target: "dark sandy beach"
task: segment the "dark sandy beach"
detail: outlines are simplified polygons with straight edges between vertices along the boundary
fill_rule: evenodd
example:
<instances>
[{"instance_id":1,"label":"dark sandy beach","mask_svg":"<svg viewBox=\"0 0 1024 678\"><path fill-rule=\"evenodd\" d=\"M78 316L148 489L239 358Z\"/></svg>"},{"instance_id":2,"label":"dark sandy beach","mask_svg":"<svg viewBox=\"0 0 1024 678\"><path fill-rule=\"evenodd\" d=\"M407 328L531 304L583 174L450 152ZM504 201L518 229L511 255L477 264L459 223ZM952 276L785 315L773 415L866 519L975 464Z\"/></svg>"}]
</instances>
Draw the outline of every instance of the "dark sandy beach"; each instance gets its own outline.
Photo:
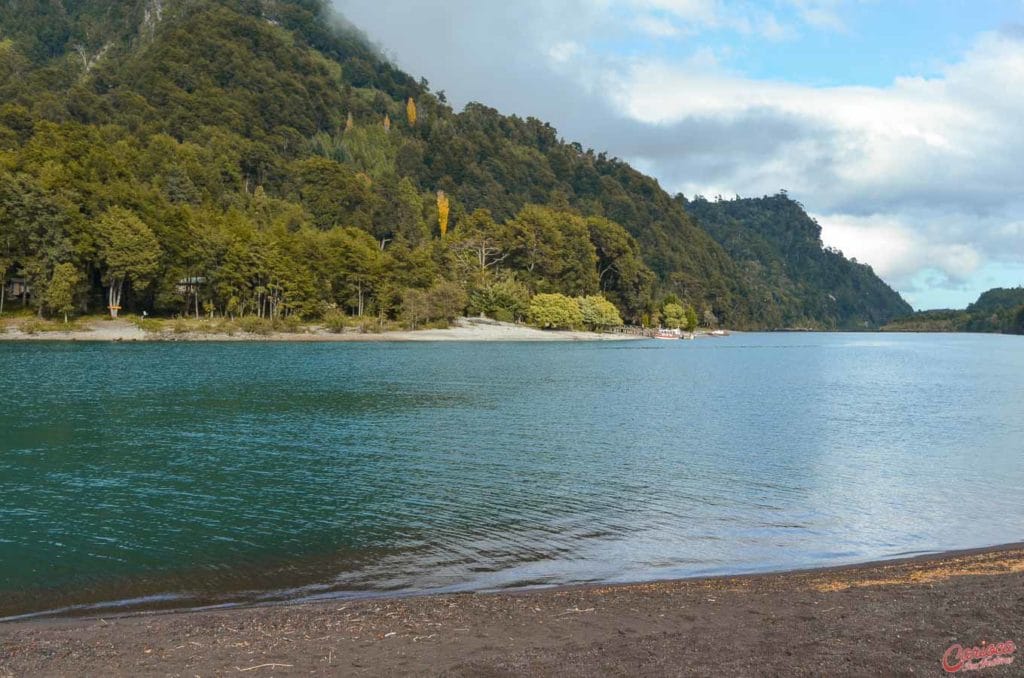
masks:
<instances>
[{"instance_id":1,"label":"dark sandy beach","mask_svg":"<svg viewBox=\"0 0 1024 678\"><path fill-rule=\"evenodd\" d=\"M0 676L106 675L208 676L213 675L329 675L576 676L612 675L791 676L944 675L941 659L951 645L985 648L994 643L1024 643L1024 544L825 570L601 587L596 586L509 593L435 596L273 606L212 611L150 614L112 619L78 619L0 624ZM1019 650L1000 656L1004 663L970 673L987 677L1024 674Z\"/></svg>"}]
</instances>

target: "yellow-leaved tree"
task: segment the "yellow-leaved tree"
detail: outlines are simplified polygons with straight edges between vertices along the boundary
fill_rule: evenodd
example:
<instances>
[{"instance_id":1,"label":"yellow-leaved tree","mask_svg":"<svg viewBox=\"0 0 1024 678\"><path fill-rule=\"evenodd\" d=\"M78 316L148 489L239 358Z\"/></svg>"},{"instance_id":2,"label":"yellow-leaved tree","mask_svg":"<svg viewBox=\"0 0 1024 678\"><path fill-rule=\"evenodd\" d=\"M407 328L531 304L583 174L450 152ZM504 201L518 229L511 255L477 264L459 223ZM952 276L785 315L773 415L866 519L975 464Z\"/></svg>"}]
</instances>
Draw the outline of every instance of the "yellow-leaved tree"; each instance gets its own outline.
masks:
<instances>
[{"instance_id":1,"label":"yellow-leaved tree","mask_svg":"<svg viewBox=\"0 0 1024 678\"><path fill-rule=\"evenodd\" d=\"M415 102L412 97L409 97L406 108L407 116L410 126L415 126L417 119L417 108Z\"/></svg>"},{"instance_id":2,"label":"yellow-leaved tree","mask_svg":"<svg viewBox=\"0 0 1024 678\"><path fill-rule=\"evenodd\" d=\"M346 132L352 130L354 126L354 121L352 113L350 112L347 117L345 129Z\"/></svg>"},{"instance_id":3,"label":"yellow-leaved tree","mask_svg":"<svg viewBox=\"0 0 1024 678\"><path fill-rule=\"evenodd\" d=\"M389 114L385 114L383 125L386 132L389 132L391 128L391 120Z\"/></svg>"},{"instance_id":4,"label":"yellow-leaved tree","mask_svg":"<svg viewBox=\"0 0 1024 678\"><path fill-rule=\"evenodd\" d=\"M448 228L450 209L450 205L449 200L446 194L442 189L437 192L437 203L440 232L442 237L446 235Z\"/></svg>"}]
</instances>

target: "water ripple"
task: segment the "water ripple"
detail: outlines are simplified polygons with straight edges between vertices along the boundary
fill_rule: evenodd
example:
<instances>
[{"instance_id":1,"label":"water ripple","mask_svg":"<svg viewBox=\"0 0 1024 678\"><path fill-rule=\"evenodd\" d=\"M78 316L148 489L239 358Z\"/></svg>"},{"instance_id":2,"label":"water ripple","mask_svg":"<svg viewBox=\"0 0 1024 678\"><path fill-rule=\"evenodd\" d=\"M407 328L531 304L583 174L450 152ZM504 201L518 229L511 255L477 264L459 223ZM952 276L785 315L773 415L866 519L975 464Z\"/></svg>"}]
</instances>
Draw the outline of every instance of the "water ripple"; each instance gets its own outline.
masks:
<instances>
[{"instance_id":1,"label":"water ripple","mask_svg":"<svg viewBox=\"0 0 1024 678\"><path fill-rule=\"evenodd\" d=\"M552 345L196 345L0 344L0 616L51 610L92 613L117 600L126 608L219 605L250 601L634 580L813 566L1021 540L1024 514L1023 416L1024 354L1020 338L897 336L869 340L855 335L738 335L721 341Z\"/></svg>"}]
</instances>

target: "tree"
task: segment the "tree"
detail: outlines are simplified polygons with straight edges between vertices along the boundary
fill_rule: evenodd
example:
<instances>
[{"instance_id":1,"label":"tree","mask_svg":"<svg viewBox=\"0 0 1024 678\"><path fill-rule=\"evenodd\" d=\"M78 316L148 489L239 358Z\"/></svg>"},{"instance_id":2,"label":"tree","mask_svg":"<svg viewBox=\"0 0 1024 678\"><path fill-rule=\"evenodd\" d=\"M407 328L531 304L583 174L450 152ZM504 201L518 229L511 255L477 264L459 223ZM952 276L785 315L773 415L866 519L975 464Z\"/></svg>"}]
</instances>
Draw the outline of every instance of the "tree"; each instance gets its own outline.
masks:
<instances>
[{"instance_id":1,"label":"tree","mask_svg":"<svg viewBox=\"0 0 1024 678\"><path fill-rule=\"evenodd\" d=\"M511 254L504 249L499 233L499 228L492 218L489 210L479 209L460 221L456 232L458 237L451 247L462 256L464 261L477 273L483 273L496 266L507 258Z\"/></svg>"},{"instance_id":2,"label":"tree","mask_svg":"<svg viewBox=\"0 0 1024 678\"><path fill-rule=\"evenodd\" d=\"M622 319L616 306L599 294L576 299L582 314L582 323L593 329L605 329L611 327L617 327L622 325Z\"/></svg>"},{"instance_id":3,"label":"tree","mask_svg":"<svg viewBox=\"0 0 1024 678\"><path fill-rule=\"evenodd\" d=\"M429 320L430 312L430 304L426 290L421 289L407 289L402 296L402 306L401 315L408 328L412 330L416 330L420 324Z\"/></svg>"},{"instance_id":4,"label":"tree","mask_svg":"<svg viewBox=\"0 0 1024 678\"><path fill-rule=\"evenodd\" d=\"M162 249L151 229L134 213L124 208L112 207L101 216L97 229L100 240L99 247L100 257L104 268L103 281L108 287L108 307L112 318L117 318L120 309L125 283L129 283L138 291L144 290L149 284L158 267Z\"/></svg>"},{"instance_id":5,"label":"tree","mask_svg":"<svg viewBox=\"0 0 1024 678\"><path fill-rule=\"evenodd\" d=\"M548 329L571 329L583 324L583 316L578 302L574 299L561 294L537 294L531 301L529 308L529 318L531 323L541 328Z\"/></svg>"},{"instance_id":6,"label":"tree","mask_svg":"<svg viewBox=\"0 0 1024 678\"><path fill-rule=\"evenodd\" d=\"M526 205L504 228L505 247L510 253L509 264L524 272L534 289L576 295L592 294L598 291L597 259L585 220L576 214L535 205Z\"/></svg>"},{"instance_id":7,"label":"tree","mask_svg":"<svg viewBox=\"0 0 1024 678\"><path fill-rule=\"evenodd\" d=\"M591 217L586 220L597 257L597 269L601 292L625 311L627 315L636 318L641 314L650 297L655 277L643 260L639 244L621 225L602 217Z\"/></svg>"},{"instance_id":8,"label":"tree","mask_svg":"<svg viewBox=\"0 0 1024 678\"><path fill-rule=\"evenodd\" d=\"M698 319L696 311L692 305L687 305L685 309L685 315L686 319L684 328L689 332L693 332L698 326Z\"/></svg>"},{"instance_id":9,"label":"tree","mask_svg":"<svg viewBox=\"0 0 1024 678\"><path fill-rule=\"evenodd\" d=\"M481 314L499 321L510 322L517 322L525 318L528 312L530 303L530 294L528 288L510 275L501 279L489 282L476 288L470 293L469 300L470 313Z\"/></svg>"},{"instance_id":10,"label":"tree","mask_svg":"<svg viewBox=\"0 0 1024 678\"><path fill-rule=\"evenodd\" d=\"M450 210L450 205L449 198L443 190L437 191L437 203L439 227L442 238L447 234Z\"/></svg>"},{"instance_id":11,"label":"tree","mask_svg":"<svg viewBox=\"0 0 1024 678\"><path fill-rule=\"evenodd\" d=\"M383 123L383 127L386 132L390 132L391 128L391 120L389 114L385 114Z\"/></svg>"},{"instance_id":12,"label":"tree","mask_svg":"<svg viewBox=\"0 0 1024 678\"><path fill-rule=\"evenodd\" d=\"M706 305L703 311L703 321L704 326L711 328L717 327L719 321L712 308Z\"/></svg>"},{"instance_id":13,"label":"tree","mask_svg":"<svg viewBox=\"0 0 1024 678\"><path fill-rule=\"evenodd\" d=\"M53 312L63 314L64 323L68 323L68 314L74 310L75 304L75 290L79 282L80 276L72 263L61 263L56 266L51 280L46 291L46 304Z\"/></svg>"},{"instance_id":14,"label":"tree","mask_svg":"<svg viewBox=\"0 0 1024 678\"><path fill-rule=\"evenodd\" d=\"M0 256L0 315L3 314L5 298L7 278L7 273L13 263L10 258Z\"/></svg>"},{"instance_id":15,"label":"tree","mask_svg":"<svg viewBox=\"0 0 1024 678\"><path fill-rule=\"evenodd\" d=\"M438 321L442 320L450 323L464 312L467 301L466 291L458 284L450 281L440 280L427 290L417 289L407 289L403 295L402 312L403 318L410 329L416 329L422 322Z\"/></svg>"},{"instance_id":16,"label":"tree","mask_svg":"<svg viewBox=\"0 0 1024 678\"><path fill-rule=\"evenodd\" d=\"M433 319L441 319L451 322L463 314L467 303L467 295L463 287L457 283L445 280L441 280L434 284L428 292L428 298L430 303Z\"/></svg>"},{"instance_id":17,"label":"tree","mask_svg":"<svg viewBox=\"0 0 1024 678\"><path fill-rule=\"evenodd\" d=\"M407 117L410 126L415 126L417 121L417 108L414 99L409 96L406 107Z\"/></svg>"},{"instance_id":18,"label":"tree","mask_svg":"<svg viewBox=\"0 0 1024 678\"><path fill-rule=\"evenodd\" d=\"M675 303L667 303L662 310L662 320L665 326L671 329L680 329L687 324L686 312L682 305Z\"/></svg>"},{"instance_id":19,"label":"tree","mask_svg":"<svg viewBox=\"0 0 1024 678\"><path fill-rule=\"evenodd\" d=\"M327 283L331 303L350 307L359 317L365 314L368 300L383 281L388 258L373 237L360 229L352 228L339 228L323 233L313 246L308 258L314 263L320 278Z\"/></svg>"}]
</instances>

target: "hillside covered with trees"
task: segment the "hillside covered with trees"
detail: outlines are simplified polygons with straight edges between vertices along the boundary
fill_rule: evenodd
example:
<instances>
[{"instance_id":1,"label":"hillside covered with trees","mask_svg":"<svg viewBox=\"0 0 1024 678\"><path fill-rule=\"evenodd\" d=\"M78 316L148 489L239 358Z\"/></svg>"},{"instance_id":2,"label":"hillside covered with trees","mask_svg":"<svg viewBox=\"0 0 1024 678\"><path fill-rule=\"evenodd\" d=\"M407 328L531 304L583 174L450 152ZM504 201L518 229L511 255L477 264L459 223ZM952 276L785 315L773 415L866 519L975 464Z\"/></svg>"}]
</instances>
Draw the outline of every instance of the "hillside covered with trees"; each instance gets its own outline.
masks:
<instances>
[{"instance_id":1,"label":"hillside covered with trees","mask_svg":"<svg viewBox=\"0 0 1024 678\"><path fill-rule=\"evenodd\" d=\"M972 332L1024 334L1024 286L1015 288L995 288L982 293L978 300L963 310L942 309L922 311L896 319L881 329L888 331L928 332Z\"/></svg>"},{"instance_id":2,"label":"hillside covered with trees","mask_svg":"<svg viewBox=\"0 0 1024 678\"><path fill-rule=\"evenodd\" d=\"M550 125L471 104L458 114L435 92L380 57L357 31L331 15L320 0L27 0L0 5L0 271L12 298L50 315L118 309L159 314L318 319L333 313L402 320L411 326L469 312L509 320L523 317L533 296L552 294L612 301L626 322L657 324L668 315L743 328L876 326L910 309L867 268L823 249L798 204L778 197L756 205L678 200L622 161L562 140Z\"/></svg>"},{"instance_id":3,"label":"hillside covered with trees","mask_svg":"<svg viewBox=\"0 0 1024 678\"><path fill-rule=\"evenodd\" d=\"M823 246L820 226L808 216L801 205L782 192L774 196L759 198L709 201L701 197L688 201L680 195L677 199L698 222L732 257L755 301L755 323L768 327L807 327L832 329L877 327L895 317L911 313L913 309L868 266L845 258L841 252Z\"/></svg>"}]
</instances>

